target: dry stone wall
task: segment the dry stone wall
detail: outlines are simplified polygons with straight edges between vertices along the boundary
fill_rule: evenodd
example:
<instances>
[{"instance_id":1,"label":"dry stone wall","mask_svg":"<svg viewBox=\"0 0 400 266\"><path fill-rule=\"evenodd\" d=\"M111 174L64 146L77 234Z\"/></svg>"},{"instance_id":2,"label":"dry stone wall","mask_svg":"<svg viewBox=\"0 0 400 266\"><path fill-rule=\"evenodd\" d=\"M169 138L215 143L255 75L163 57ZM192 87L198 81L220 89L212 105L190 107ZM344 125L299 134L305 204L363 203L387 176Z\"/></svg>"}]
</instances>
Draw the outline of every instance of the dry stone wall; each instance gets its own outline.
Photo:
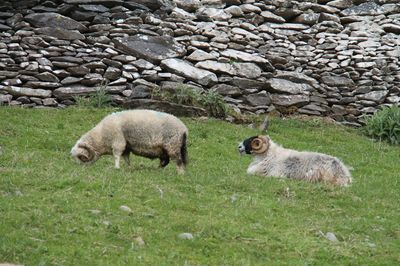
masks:
<instances>
[{"instance_id":1,"label":"dry stone wall","mask_svg":"<svg viewBox=\"0 0 400 266\"><path fill-rule=\"evenodd\" d=\"M331 117L340 122L357 126L365 115L371 114L385 105L400 104L400 3L396 0L363 1L359 0L320 0L298 1L270 0L129 0L22 0L18 1L4 0L0 3L0 104L19 105L30 107L62 107L74 104L73 97L93 93L106 83L106 89L115 104L136 107L149 102L154 90L172 90L182 83L199 90L217 90L237 113L265 113L274 110L284 113L296 113Z\"/></svg>"}]
</instances>

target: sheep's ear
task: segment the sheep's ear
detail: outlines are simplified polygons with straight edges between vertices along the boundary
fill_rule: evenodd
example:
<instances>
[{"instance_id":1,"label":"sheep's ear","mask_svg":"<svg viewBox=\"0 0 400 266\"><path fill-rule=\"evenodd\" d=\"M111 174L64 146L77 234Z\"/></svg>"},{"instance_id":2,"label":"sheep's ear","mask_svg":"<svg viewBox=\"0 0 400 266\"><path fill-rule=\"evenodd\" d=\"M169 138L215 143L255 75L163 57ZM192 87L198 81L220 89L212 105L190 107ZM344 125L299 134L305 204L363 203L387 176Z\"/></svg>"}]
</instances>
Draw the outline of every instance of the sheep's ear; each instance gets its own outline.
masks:
<instances>
[{"instance_id":1,"label":"sheep's ear","mask_svg":"<svg viewBox=\"0 0 400 266\"><path fill-rule=\"evenodd\" d=\"M255 153L259 154L263 153L267 151L269 147L269 138L266 136L260 136L256 138L251 142L251 144L252 152Z\"/></svg>"},{"instance_id":2,"label":"sheep's ear","mask_svg":"<svg viewBox=\"0 0 400 266\"><path fill-rule=\"evenodd\" d=\"M79 160L80 160L85 163L88 162L92 161L94 157L94 153L92 149L88 146L84 144L80 144L78 145L79 151L79 155L77 156Z\"/></svg>"}]
</instances>

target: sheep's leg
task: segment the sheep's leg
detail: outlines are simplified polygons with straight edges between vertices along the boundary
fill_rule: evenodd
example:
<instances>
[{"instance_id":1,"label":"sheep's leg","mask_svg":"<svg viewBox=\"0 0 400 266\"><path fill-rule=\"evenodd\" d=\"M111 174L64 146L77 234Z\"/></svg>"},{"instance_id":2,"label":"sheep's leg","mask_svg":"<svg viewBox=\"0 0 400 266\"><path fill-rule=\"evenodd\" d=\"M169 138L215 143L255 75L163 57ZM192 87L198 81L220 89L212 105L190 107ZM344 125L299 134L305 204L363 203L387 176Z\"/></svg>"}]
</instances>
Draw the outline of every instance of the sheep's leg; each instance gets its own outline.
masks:
<instances>
[{"instance_id":1,"label":"sheep's leg","mask_svg":"<svg viewBox=\"0 0 400 266\"><path fill-rule=\"evenodd\" d=\"M130 150L126 149L123 153L122 156L125 162L129 167L130 165L130 158L129 160L130 154Z\"/></svg>"},{"instance_id":2,"label":"sheep's leg","mask_svg":"<svg viewBox=\"0 0 400 266\"><path fill-rule=\"evenodd\" d=\"M185 170L185 164L181 151L180 146L177 150L176 147L167 147L165 150L168 156L174 161L176 165L177 171L179 175L184 174Z\"/></svg>"},{"instance_id":3,"label":"sheep's leg","mask_svg":"<svg viewBox=\"0 0 400 266\"><path fill-rule=\"evenodd\" d=\"M163 152L161 156L160 157L160 167L164 168L165 167L169 164L170 159L168 154L164 149Z\"/></svg>"},{"instance_id":4,"label":"sheep's leg","mask_svg":"<svg viewBox=\"0 0 400 266\"><path fill-rule=\"evenodd\" d=\"M181 175L185 173L185 169L183 163L179 164L177 162L177 171L179 175Z\"/></svg>"},{"instance_id":5,"label":"sheep's leg","mask_svg":"<svg viewBox=\"0 0 400 266\"><path fill-rule=\"evenodd\" d=\"M126 144L124 143L120 143L116 142L118 143L114 143L113 148L113 154L115 161L115 168L119 169L120 168L120 164L121 156L123 155L125 148Z\"/></svg>"},{"instance_id":6,"label":"sheep's leg","mask_svg":"<svg viewBox=\"0 0 400 266\"><path fill-rule=\"evenodd\" d=\"M120 168L120 164L121 154L116 154L114 153L115 164L115 168L118 169Z\"/></svg>"},{"instance_id":7,"label":"sheep's leg","mask_svg":"<svg viewBox=\"0 0 400 266\"><path fill-rule=\"evenodd\" d=\"M185 166L182 159L180 155L178 156L171 156L171 157L174 161L175 162L178 174L184 174L185 170Z\"/></svg>"},{"instance_id":8,"label":"sheep's leg","mask_svg":"<svg viewBox=\"0 0 400 266\"><path fill-rule=\"evenodd\" d=\"M123 154L122 156L124 160L127 165L128 166L132 165L130 164L129 153L127 154Z\"/></svg>"}]
</instances>

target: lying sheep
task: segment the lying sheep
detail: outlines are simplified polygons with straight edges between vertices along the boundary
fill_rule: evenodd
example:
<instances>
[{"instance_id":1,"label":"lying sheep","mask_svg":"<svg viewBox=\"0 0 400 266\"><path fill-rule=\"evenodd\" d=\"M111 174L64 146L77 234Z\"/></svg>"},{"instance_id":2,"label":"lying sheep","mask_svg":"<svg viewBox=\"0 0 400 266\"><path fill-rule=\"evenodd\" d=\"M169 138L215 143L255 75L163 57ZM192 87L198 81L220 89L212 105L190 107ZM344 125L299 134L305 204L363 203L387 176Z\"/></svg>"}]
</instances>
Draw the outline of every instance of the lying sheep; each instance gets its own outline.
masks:
<instances>
[{"instance_id":1,"label":"lying sheep","mask_svg":"<svg viewBox=\"0 0 400 266\"><path fill-rule=\"evenodd\" d=\"M253 160L247 170L247 174L257 174L265 176L284 177L306 180L311 182L322 181L338 185L347 186L351 183L352 179L349 171L345 165L337 158L325 154L312 152L301 152L284 148L274 142L267 136L254 136L243 141L238 147L240 154L252 154Z\"/></svg>"},{"instance_id":2,"label":"lying sheep","mask_svg":"<svg viewBox=\"0 0 400 266\"><path fill-rule=\"evenodd\" d=\"M98 124L79 139L71 151L72 155L78 162L88 164L93 163L98 160L101 155L109 154L114 156L115 160L115 167L120 169L120 160L121 155L129 166L130 164L129 157L130 153L152 159L159 158L161 168L168 165L170 158L176 163L178 173L184 173L184 167L188 164L187 149L187 144L188 130L181 120L174 116L166 113L149 110L131 110L113 113L107 116Z\"/></svg>"}]
</instances>

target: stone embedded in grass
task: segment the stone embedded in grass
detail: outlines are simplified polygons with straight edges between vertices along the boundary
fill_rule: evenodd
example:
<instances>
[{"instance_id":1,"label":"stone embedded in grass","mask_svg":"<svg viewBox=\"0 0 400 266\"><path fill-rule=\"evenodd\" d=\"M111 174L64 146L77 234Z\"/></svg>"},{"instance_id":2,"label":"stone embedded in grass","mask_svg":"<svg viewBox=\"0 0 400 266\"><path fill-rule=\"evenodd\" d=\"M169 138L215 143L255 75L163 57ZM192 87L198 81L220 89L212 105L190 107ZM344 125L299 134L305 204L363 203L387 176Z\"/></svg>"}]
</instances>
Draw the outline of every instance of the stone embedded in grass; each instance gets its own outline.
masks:
<instances>
[{"instance_id":1,"label":"stone embedded in grass","mask_svg":"<svg viewBox=\"0 0 400 266\"><path fill-rule=\"evenodd\" d=\"M110 221L106 221L106 220L102 222L104 225L109 226L111 225L111 222Z\"/></svg>"},{"instance_id":2,"label":"stone embedded in grass","mask_svg":"<svg viewBox=\"0 0 400 266\"><path fill-rule=\"evenodd\" d=\"M140 246L144 246L145 244L145 242L141 236L136 236L134 239L135 243Z\"/></svg>"},{"instance_id":3,"label":"stone embedded in grass","mask_svg":"<svg viewBox=\"0 0 400 266\"><path fill-rule=\"evenodd\" d=\"M230 199L232 203L236 202L238 198L239 197L235 194L231 196Z\"/></svg>"},{"instance_id":4,"label":"stone embedded in grass","mask_svg":"<svg viewBox=\"0 0 400 266\"><path fill-rule=\"evenodd\" d=\"M129 207L125 205L121 205L119 208L120 210L125 212L132 213L131 207L130 209Z\"/></svg>"},{"instance_id":5,"label":"stone embedded in grass","mask_svg":"<svg viewBox=\"0 0 400 266\"><path fill-rule=\"evenodd\" d=\"M186 240L192 240L194 238L192 234L190 233L182 233L178 235L178 238Z\"/></svg>"},{"instance_id":6,"label":"stone embedded in grass","mask_svg":"<svg viewBox=\"0 0 400 266\"><path fill-rule=\"evenodd\" d=\"M329 240L330 241L335 242L339 242L334 233L330 232L328 232L325 234L325 238Z\"/></svg>"},{"instance_id":7,"label":"stone embedded in grass","mask_svg":"<svg viewBox=\"0 0 400 266\"><path fill-rule=\"evenodd\" d=\"M89 211L89 212L96 215L101 213L101 211L100 210L92 209L90 210Z\"/></svg>"}]
</instances>

